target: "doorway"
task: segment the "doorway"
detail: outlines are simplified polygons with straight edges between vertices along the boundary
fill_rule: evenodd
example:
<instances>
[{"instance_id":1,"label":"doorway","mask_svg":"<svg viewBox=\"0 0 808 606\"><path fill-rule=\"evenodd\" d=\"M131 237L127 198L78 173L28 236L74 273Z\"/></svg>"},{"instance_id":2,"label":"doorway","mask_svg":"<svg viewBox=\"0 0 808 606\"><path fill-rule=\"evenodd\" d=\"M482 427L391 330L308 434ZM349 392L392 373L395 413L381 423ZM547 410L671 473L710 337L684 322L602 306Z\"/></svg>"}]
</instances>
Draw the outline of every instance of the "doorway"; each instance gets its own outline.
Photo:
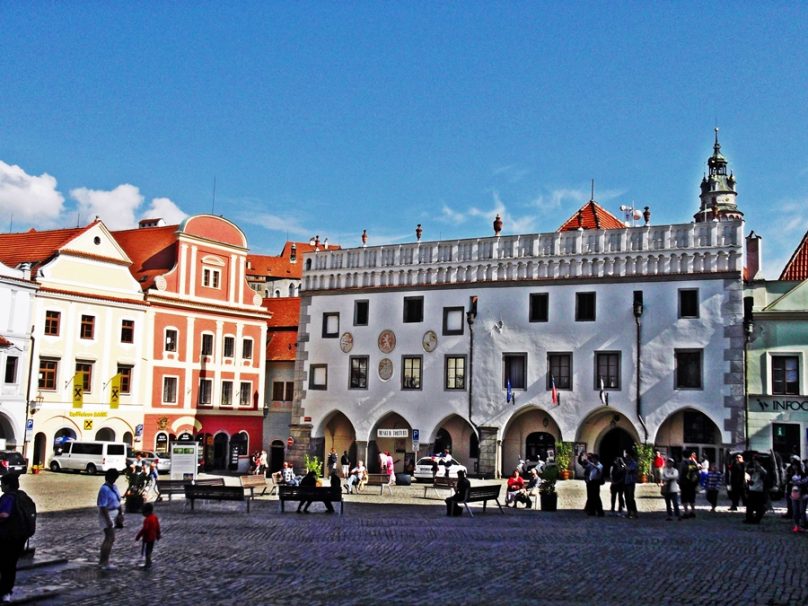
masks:
<instances>
[{"instance_id":1,"label":"doorway","mask_svg":"<svg viewBox=\"0 0 808 606\"><path fill-rule=\"evenodd\" d=\"M283 441L279 440L275 440L270 444L269 463L269 468L270 474L281 470L284 460L285 449Z\"/></svg>"},{"instance_id":2,"label":"doorway","mask_svg":"<svg viewBox=\"0 0 808 606\"><path fill-rule=\"evenodd\" d=\"M780 454L781 460L785 462L789 461L792 455L800 456L800 425L793 423L772 423L772 448L776 453Z\"/></svg>"},{"instance_id":3,"label":"doorway","mask_svg":"<svg viewBox=\"0 0 808 606\"><path fill-rule=\"evenodd\" d=\"M527 435L525 446L525 455L527 461L537 461L540 457L542 461L546 462L548 458L548 450L555 450L555 440L554 436L546 432L534 432Z\"/></svg>"},{"instance_id":4,"label":"doorway","mask_svg":"<svg viewBox=\"0 0 808 606\"><path fill-rule=\"evenodd\" d=\"M634 445L634 439L626 430L619 427L616 427L609 430L602 438L600 444L599 453L600 461L603 465L604 473L608 474L615 459L624 456L624 451L632 449Z\"/></svg>"},{"instance_id":5,"label":"doorway","mask_svg":"<svg viewBox=\"0 0 808 606\"><path fill-rule=\"evenodd\" d=\"M224 433L219 433L215 435L213 442L213 458L212 465L214 470L222 470L226 468L228 459L228 436Z\"/></svg>"}]
</instances>

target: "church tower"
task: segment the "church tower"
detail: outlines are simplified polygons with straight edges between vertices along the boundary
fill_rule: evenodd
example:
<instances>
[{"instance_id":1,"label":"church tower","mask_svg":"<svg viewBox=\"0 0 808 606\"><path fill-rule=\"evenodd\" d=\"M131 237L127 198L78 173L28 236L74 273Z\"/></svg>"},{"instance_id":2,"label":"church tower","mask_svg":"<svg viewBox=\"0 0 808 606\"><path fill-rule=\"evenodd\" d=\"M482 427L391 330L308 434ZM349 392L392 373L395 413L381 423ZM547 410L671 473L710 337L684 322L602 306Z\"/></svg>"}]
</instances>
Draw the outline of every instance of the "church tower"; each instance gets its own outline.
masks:
<instances>
[{"instance_id":1,"label":"church tower","mask_svg":"<svg viewBox=\"0 0 808 606\"><path fill-rule=\"evenodd\" d=\"M701 183L700 209L694 216L695 222L701 222L714 220L743 219L743 213L737 208L736 201L737 193L735 188L736 182L733 173L727 174L727 160L721 153L718 138L719 129L715 128L714 154L707 161L709 173L705 175Z\"/></svg>"}]
</instances>

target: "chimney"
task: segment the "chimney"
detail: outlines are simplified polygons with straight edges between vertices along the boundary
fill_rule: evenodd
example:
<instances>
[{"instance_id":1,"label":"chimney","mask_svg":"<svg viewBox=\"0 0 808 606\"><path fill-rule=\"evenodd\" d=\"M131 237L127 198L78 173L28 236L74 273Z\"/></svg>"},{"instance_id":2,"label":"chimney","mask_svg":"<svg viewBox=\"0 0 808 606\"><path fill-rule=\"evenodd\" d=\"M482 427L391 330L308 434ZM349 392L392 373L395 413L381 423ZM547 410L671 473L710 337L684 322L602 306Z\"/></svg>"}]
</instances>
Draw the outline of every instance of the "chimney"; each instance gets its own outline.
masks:
<instances>
[{"instance_id":1,"label":"chimney","mask_svg":"<svg viewBox=\"0 0 808 606\"><path fill-rule=\"evenodd\" d=\"M19 269L22 271L24 280L31 280L31 270L32 264L29 262L24 262L19 265Z\"/></svg>"},{"instance_id":2,"label":"chimney","mask_svg":"<svg viewBox=\"0 0 808 606\"><path fill-rule=\"evenodd\" d=\"M293 242L291 245L290 252L290 262L292 263L296 263L296 256L297 250L296 243Z\"/></svg>"},{"instance_id":3,"label":"chimney","mask_svg":"<svg viewBox=\"0 0 808 606\"><path fill-rule=\"evenodd\" d=\"M751 281L757 278L762 269L762 237L756 234L753 230L746 239L746 280Z\"/></svg>"}]
</instances>

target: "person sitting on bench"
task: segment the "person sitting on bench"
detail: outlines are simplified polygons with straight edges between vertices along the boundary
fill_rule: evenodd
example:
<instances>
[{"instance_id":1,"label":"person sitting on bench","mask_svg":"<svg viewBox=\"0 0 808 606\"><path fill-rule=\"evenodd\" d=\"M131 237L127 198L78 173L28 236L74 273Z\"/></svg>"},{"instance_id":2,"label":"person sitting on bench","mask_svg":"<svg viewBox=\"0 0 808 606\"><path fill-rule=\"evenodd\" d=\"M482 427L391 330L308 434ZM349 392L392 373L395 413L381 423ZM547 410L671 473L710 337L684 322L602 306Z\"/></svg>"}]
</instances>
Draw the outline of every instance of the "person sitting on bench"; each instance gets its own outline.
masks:
<instances>
[{"instance_id":1,"label":"person sitting on bench","mask_svg":"<svg viewBox=\"0 0 808 606\"><path fill-rule=\"evenodd\" d=\"M358 460L357 466L352 469L346 485L347 491L350 494L359 489L359 485L366 474L366 469L362 460Z\"/></svg>"},{"instance_id":2,"label":"person sitting on bench","mask_svg":"<svg viewBox=\"0 0 808 606\"><path fill-rule=\"evenodd\" d=\"M470 483L463 470L458 470L457 475L456 490L455 494L445 499L447 510L447 516L462 516L462 505L465 500L470 487Z\"/></svg>"}]
</instances>

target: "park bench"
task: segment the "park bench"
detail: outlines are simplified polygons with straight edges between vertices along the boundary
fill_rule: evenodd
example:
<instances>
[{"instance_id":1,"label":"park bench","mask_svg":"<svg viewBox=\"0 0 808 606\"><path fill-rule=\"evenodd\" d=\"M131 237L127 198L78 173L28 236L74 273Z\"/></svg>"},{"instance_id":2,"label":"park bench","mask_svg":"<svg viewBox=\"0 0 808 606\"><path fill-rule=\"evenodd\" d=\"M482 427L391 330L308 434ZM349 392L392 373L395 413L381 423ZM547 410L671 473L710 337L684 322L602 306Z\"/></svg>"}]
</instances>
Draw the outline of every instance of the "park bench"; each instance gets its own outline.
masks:
<instances>
[{"instance_id":1,"label":"park bench","mask_svg":"<svg viewBox=\"0 0 808 606\"><path fill-rule=\"evenodd\" d=\"M465 499L463 502L464 507L472 518L473 514L469 507L469 503L476 502L483 502L483 513L486 512L487 501L492 500L496 503L499 508L500 512L504 514L504 511L498 501L502 485L498 484L487 484L489 485L473 486L469 488Z\"/></svg>"},{"instance_id":2,"label":"park bench","mask_svg":"<svg viewBox=\"0 0 808 606\"><path fill-rule=\"evenodd\" d=\"M424 487L424 498L426 498L428 489L432 489L438 496L442 496L437 493L437 488L447 488L452 494L455 489L456 479L444 476L434 476L432 485L428 485Z\"/></svg>"},{"instance_id":3,"label":"park bench","mask_svg":"<svg viewBox=\"0 0 808 606\"><path fill-rule=\"evenodd\" d=\"M203 500L230 501L246 501L247 509L248 513L250 510L250 500L245 498L244 489L240 486L208 485L202 485L198 484L184 484L185 499L191 503L191 510L194 511L194 501L198 499Z\"/></svg>"},{"instance_id":4,"label":"park bench","mask_svg":"<svg viewBox=\"0 0 808 606\"><path fill-rule=\"evenodd\" d=\"M161 497L169 496L167 497L170 502L173 495L184 495L184 486L189 483L185 480L158 480L158 487ZM225 486L224 478L209 478L207 479L200 479L196 480L196 485L219 486Z\"/></svg>"},{"instance_id":5,"label":"park bench","mask_svg":"<svg viewBox=\"0 0 808 606\"><path fill-rule=\"evenodd\" d=\"M249 490L249 499L254 500L256 496L255 492L260 489L261 493L257 496L263 496L271 486L267 483L267 479L263 474L255 475L253 474L240 476L240 482L243 490ZM273 480L271 487L274 491L275 486Z\"/></svg>"},{"instance_id":6,"label":"park bench","mask_svg":"<svg viewBox=\"0 0 808 606\"><path fill-rule=\"evenodd\" d=\"M371 486L380 486L380 495L383 495L386 487L392 497L393 494L393 487L389 483L389 476L386 474L367 474L367 479L364 485Z\"/></svg>"},{"instance_id":7,"label":"park bench","mask_svg":"<svg viewBox=\"0 0 808 606\"><path fill-rule=\"evenodd\" d=\"M342 499L342 494L340 486L333 489L329 486L320 487L304 486L296 486L282 485L278 487L278 491L281 513L285 512L285 501L302 502L310 501L315 502L327 502L334 503L339 502L340 506L340 515L342 515L344 503Z\"/></svg>"}]
</instances>

